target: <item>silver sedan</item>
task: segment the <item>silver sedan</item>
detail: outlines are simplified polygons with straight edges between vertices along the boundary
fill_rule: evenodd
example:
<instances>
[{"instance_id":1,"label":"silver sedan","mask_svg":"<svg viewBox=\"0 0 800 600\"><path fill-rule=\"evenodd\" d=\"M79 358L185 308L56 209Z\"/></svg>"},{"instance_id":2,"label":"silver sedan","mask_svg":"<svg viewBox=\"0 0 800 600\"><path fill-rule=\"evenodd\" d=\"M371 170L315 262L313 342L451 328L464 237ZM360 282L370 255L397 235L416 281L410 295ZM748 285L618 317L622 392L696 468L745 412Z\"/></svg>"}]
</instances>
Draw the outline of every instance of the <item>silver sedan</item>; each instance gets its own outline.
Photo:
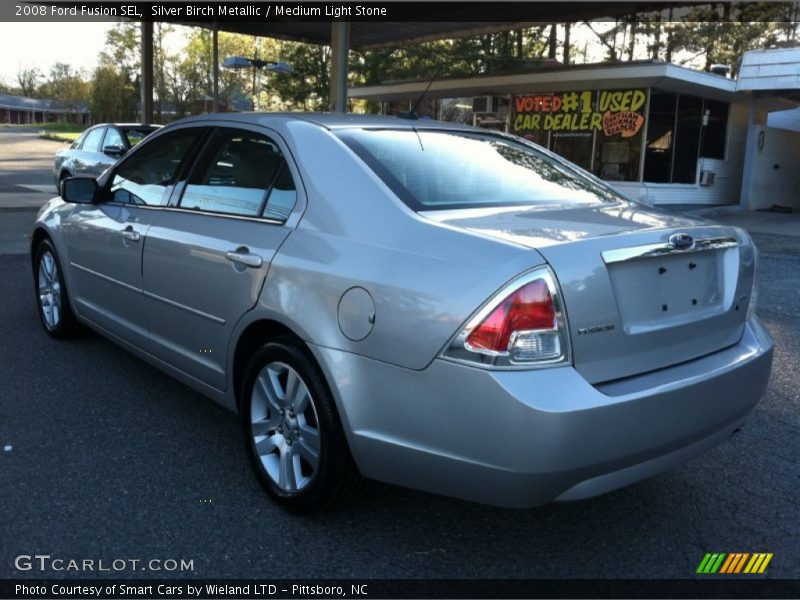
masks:
<instances>
[{"instance_id":1,"label":"silver sedan","mask_svg":"<svg viewBox=\"0 0 800 600\"><path fill-rule=\"evenodd\" d=\"M64 178L74 176L98 176L149 134L157 130L161 126L155 125L129 124L119 124L103 123L88 129L66 148L55 155L53 177L57 188Z\"/></svg>"},{"instance_id":2,"label":"silver sedan","mask_svg":"<svg viewBox=\"0 0 800 600\"><path fill-rule=\"evenodd\" d=\"M289 509L308 512L350 499L362 477L511 508L590 497L640 480L715 446L740 428L764 391L771 369L773 342L755 314L757 250L744 230L661 212L633 203L590 174L527 141L478 129L428 121L332 115L256 114L203 116L180 121L152 134L99 179L71 178L37 216L31 246L38 312L46 332L61 340L86 325L241 416L245 446L258 479L272 498Z\"/></svg>"}]
</instances>

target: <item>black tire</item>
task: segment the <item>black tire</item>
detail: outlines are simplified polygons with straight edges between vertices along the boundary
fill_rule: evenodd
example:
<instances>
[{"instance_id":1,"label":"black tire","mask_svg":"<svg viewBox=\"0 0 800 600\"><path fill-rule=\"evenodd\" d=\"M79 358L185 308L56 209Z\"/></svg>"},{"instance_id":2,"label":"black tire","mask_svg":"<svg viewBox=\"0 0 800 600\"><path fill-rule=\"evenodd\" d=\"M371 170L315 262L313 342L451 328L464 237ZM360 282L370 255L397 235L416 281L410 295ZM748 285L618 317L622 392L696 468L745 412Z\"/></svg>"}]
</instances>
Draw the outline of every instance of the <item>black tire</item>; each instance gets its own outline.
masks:
<instances>
[{"instance_id":1,"label":"black tire","mask_svg":"<svg viewBox=\"0 0 800 600\"><path fill-rule=\"evenodd\" d=\"M43 239L36 248L33 265L35 297L40 322L47 333L57 339L67 339L72 337L81 329L72 311L60 261L52 242L48 239ZM58 302L58 318L54 320L47 320L45 304L52 306L56 298ZM43 260L46 255L50 256L55 269L55 273L39 273L44 267ZM57 283L57 287L49 285L50 280Z\"/></svg>"},{"instance_id":2,"label":"black tire","mask_svg":"<svg viewBox=\"0 0 800 600\"><path fill-rule=\"evenodd\" d=\"M283 507L293 512L306 513L329 509L347 503L361 489L362 479L352 458L332 395L320 369L306 348L291 338L281 337L260 347L251 357L242 382L240 410L247 454L258 480L271 498ZM318 464L314 467L299 456L307 445L297 431L308 430L301 426L293 430L286 426L291 416L300 420L300 416L286 408L290 403L284 399L284 413L274 415L283 423L276 428L269 426L270 408L262 419L257 418L259 430L254 431L254 402L257 416L270 405L261 382L268 376L268 365L272 374L279 373L283 366L290 367L301 380L309 392L302 422L312 428L316 420L318 435ZM308 481L294 491L288 491L274 479L275 462L280 464L279 470L283 472L284 451L298 454L298 464L308 472L299 475ZM257 449L256 434L266 431L265 435L259 437L259 444L264 460ZM260 375L258 398L254 401L254 390ZM268 471L267 462L273 466L273 477ZM288 372L275 377L289 377ZM266 454L264 449L268 447L273 449Z\"/></svg>"}]
</instances>

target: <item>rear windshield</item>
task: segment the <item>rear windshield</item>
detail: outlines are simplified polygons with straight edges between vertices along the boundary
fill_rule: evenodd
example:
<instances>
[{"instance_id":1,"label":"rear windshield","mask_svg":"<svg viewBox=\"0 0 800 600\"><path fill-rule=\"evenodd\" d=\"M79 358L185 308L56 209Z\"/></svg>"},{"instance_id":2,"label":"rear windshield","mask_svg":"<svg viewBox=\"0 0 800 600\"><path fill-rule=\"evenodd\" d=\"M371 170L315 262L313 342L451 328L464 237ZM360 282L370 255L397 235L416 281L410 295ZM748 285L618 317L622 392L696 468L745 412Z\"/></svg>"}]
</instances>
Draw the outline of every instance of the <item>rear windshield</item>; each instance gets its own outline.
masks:
<instances>
[{"instance_id":1,"label":"rear windshield","mask_svg":"<svg viewBox=\"0 0 800 600\"><path fill-rule=\"evenodd\" d=\"M607 186L589 177L567 164L531 146L488 134L465 132L429 130L347 129L336 133L413 210L427 210L518 205L594 204L619 201L623 198Z\"/></svg>"}]
</instances>

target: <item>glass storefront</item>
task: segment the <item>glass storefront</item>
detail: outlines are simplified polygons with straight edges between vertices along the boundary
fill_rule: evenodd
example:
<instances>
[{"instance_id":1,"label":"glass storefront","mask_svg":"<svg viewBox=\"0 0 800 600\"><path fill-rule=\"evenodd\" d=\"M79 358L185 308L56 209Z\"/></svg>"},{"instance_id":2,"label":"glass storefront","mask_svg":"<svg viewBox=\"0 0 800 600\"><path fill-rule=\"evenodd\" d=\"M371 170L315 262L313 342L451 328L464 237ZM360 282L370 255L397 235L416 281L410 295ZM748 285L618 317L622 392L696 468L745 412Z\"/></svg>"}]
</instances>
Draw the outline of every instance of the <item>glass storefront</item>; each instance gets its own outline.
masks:
<instances>
[{"instance_id":1,"label":"glass storefront","mask_svg":"<svg viewBox=\"0 0 800 600\"><path fill-rule=\"evenodd\" d=\"M589 90L515 96L513 100L512 131L516 134L548 148L571 161L605 179L620 181L636 181L639 177L642 133L645 117L647 89L628 89L624 90Z\"/></svg>"},{"instance_id":2,"label":"glass storefront","mask_svg":"<svg viewBox=\"0 0 800 600\"><path fill-rule=\"evenodd\" d=\"M516 95L512 99L511 132L546 147L604 179L611 181L641 181L659 183L696 183L698 158L724 158L727 127L728 104L694 96L653 89L619 89L615 90L590 90Z\"/></svg>"}]
</instances>

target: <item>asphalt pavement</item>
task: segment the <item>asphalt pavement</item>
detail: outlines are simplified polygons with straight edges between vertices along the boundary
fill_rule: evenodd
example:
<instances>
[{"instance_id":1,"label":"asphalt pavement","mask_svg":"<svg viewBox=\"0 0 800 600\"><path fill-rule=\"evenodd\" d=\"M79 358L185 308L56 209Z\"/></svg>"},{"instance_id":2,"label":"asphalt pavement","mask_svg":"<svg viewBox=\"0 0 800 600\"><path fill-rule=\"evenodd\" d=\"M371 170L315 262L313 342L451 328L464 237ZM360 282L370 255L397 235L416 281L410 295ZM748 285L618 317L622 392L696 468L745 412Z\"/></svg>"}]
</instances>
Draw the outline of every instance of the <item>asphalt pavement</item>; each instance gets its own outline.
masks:
<instances>
[{"instance_id":1,"label":"asphalt pavement","mask_svg":"<svg viewBox=\"0 0 800 600\"><path fill-rule=\"evenodd\" d=\"M46 554L64 559L192 560L194 571L171 573L187 577L520 578L691 578L706 552L774 552L766 577L800 576L800 363L800 238L755 233L761 252L760 314L776 341L775 365L767 392L742 431L710 452L657 476L599 498L520 511L493 508L374 483L350 508L311 518L290 515L269 502L252 475L245 456L237 417L91 332L76 341L55 342L43 332L37 318L29 262L13 233L23 236L34 211L0 211L0 577L86 576L92 573L17 571L13 563L20 554ZM129 577L165 576L170 573L127 568L111 575Z\"/></svg>"},{"instance_id":2,"label":"asphalt pavement","mask_svg":"<svg viewBox=\"0 0 800 600\"><path fill-rule=\"evenodd\" d=\"M800 263L796 241L778 252L762 251L762 306L760 312L778 345L770 387L742 432L706 454L654 478L592 500L522 511L502 510L377 484L352 506L334 514L305 518L289 515L269 502L250 473L242 446L237 417L94 334L69 342L53 342L41 329L35 309L29 263L25 255L1 256L0 365L0 447L10 448L0 453L0 578L25 575L13 569L16 555L36 553L71 558L193 559L195 577L599 577L691 577L705 552L764 551L775 555L767 573L773 577L797 577L800 560L800 463L800 397L800 309L796 294ZM784 285L793 278L794 298L786 301ZM123 570L119 575L138 576L144 573Z\"/></svg>"},{"instance_id":3,"label":"asphalt pavement","mask_svg":"<svg viewBox=\"0 0 800 600\"><path fill-rule=\"evenodd\" d=\"M62 142L40 139L38 135L39 129L34 126L4 126L0 127L0 210L11 208L37 208L48 198L56 193L53 177L54 154L67 145Z\"/></svg>"}]
</instances>

